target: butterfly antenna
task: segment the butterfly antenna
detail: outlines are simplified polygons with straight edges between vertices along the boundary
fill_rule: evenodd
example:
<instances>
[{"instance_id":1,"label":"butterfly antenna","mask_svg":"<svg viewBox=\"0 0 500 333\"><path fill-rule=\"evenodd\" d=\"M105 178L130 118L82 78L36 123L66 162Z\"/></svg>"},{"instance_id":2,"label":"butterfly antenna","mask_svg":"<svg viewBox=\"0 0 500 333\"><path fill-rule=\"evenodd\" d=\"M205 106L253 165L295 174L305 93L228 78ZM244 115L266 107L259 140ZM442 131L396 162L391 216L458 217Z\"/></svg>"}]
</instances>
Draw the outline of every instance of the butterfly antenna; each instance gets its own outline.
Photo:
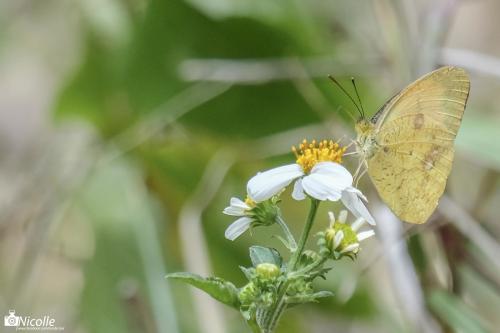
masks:
<instances>
[{"instance_id":1,"label":"butterfly antenna","mask_svg":"<svg viewBox=\"0 0 500 333\"><path fill-rule=\"evenodd\" d=\"M357 87L355 81L354 77L351 77L351 81L355 91L360 107L361 107L362 117L365 118L365 114L364 110Z\"/></svg>"},{"instance_id":2,"label":"butterfly antenna","mask_svg":"<svg viewBox=\"0 0 500 333\"><path fill-rule=\"evenodd\" d=\"M341 90L351 101L354 105L358 111L358 112L364 119L364 114L353 98L346 90L332 75L328 75L328 78L336 84Z\"/></svg>"}]
</instances>

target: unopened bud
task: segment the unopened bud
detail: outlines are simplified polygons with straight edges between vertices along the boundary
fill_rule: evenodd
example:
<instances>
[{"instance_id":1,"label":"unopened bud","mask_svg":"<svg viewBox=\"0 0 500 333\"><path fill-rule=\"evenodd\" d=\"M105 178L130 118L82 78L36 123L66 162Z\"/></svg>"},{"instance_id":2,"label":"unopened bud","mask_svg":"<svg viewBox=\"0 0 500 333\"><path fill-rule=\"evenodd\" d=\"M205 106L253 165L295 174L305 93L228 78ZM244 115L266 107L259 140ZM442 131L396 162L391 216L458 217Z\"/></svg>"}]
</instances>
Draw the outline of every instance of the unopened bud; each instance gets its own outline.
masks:
<instances>
[{"instance_id":1,"label":"unopened bud","mask_svg":"<svg viewBox=\"0 0 500 333\"><path fill-rule=\"evenodd\" d=\"M281 273L280 268L277 266L273 264L269 263L262 263L258 265L257 264L256 271L257 275L262 278L266 279L270 279L278 277Z\"/></svg>"}]
</instances>

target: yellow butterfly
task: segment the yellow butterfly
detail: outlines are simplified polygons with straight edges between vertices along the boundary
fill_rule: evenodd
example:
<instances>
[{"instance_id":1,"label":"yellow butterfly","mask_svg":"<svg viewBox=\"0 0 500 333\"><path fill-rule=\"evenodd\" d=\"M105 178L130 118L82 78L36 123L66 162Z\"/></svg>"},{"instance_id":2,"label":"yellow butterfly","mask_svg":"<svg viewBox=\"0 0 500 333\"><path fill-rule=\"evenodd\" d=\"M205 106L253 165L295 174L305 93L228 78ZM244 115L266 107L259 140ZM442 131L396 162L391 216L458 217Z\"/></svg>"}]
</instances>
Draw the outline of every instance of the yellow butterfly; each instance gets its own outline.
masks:
<instances>
[{"instance_id":1,"label":"yellow butterfly","mask_svg":"<svg viewBox=\"0 0 500 333\"><path fill-rule=\"evenodd\" d=\"M447 178L450 172L454 155L453 144L463 116L469 93L470 83L467 72L459 67L445 66L425 75L411 84L392 98L368 121L364 116L364 112L360 112L362 116L355 126L357 134L356 144L358 152L361 156L361 165L365 166L380 196L396 215L403 221L420 224L426 222L435 209L445 189Z\"/></svg>"}]
</instances>

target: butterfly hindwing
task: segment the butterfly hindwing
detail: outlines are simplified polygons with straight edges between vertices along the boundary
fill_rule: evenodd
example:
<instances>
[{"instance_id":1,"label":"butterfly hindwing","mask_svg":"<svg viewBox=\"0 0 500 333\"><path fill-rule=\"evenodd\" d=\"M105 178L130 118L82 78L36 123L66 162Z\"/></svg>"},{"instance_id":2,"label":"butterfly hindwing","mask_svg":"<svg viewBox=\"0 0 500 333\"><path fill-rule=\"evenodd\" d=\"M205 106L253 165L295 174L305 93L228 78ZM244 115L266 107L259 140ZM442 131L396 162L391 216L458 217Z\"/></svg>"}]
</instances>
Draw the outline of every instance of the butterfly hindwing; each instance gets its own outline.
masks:
<instances>
[{"instance_id":1,"label":"butterfly hindwing","mask_svg":"<svg viewBox=\"0 0 500 333\"><path fill-rule=\"evenodd\" d=\"M377 118L373 135L379 147L376 152L368 161L368 172L381 197L402 220L414 223L424 223L433 212L446 186L446 180L451 170L454 153L453 144L460 124L467 100L470 85L467 73L462 69L455 67L444 67L426 75L413 83L388 102Z\"/></svg>"}]
</instances>

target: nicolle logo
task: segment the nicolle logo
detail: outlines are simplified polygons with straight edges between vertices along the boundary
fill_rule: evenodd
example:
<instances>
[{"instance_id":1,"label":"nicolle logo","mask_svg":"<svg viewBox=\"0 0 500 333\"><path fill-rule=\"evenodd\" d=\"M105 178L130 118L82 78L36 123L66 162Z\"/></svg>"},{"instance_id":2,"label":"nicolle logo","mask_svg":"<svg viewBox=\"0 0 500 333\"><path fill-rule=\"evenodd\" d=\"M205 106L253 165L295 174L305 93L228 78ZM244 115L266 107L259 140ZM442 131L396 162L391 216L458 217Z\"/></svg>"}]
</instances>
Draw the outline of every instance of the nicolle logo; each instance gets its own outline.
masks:
<instances>
[{"instance_id":1,"label":"nicolle logo","mask_svg":"<svg viewBox=\"0 0 500 333\"><path fill-rule=\"evenodd\" d=\"M19 324L19 317L15 315L15 310L9 310L9 314L8 316L4 316L4 326L8 326L6 327L13 326L18 326Z\"/></svg>"},{"instance_id":2,"label":"nicolle logo","mask_svg":"<svg viewBox=\"0 0 500 333\"><path fill-rule=\"evenodd\" d=\"M34 318L30 316L19 316L15 314L15 310L9 310L9 315L4 316L4 327L14 327L18 330L35 330L39 331L48 330L64 330L64 327L55 327L55 319L47 315L42 317L38 317Z\"/></svg>"}]
</instances>

